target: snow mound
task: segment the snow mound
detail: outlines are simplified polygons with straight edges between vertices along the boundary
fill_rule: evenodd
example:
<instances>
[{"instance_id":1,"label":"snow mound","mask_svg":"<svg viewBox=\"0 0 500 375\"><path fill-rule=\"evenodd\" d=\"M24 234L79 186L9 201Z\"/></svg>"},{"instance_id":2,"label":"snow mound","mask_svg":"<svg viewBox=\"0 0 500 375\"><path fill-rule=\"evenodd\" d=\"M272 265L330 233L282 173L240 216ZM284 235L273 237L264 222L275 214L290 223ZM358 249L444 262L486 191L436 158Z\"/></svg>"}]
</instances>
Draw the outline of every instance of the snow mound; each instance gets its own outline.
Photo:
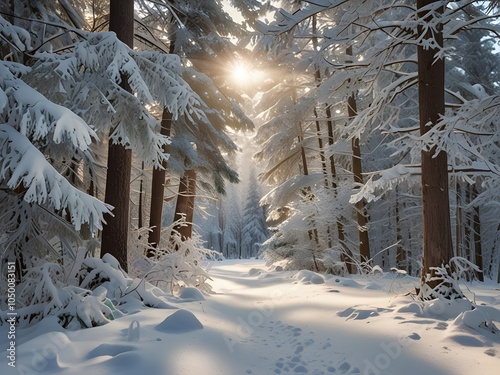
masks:
<instances>
[{"instance_id":1,"label":"snow mound","mask_svg":"<svg viewBox=\"0 0 500 375\"><path fill-rule=\"evenodd\" d=\"M111 344L105 343L98 346L89 352L85 358L90 359L103 356L107 356L114 357L118 355L126 352L130 352L136 350L135 346L130 345L116 344Z\"/></svg>"},{"instance_id":2,"label":"snow mound","mask_svg":"<svg viewBox=\"0 0 500 375\"><path fill-rule=\"evenodd\" d=\"M398 309L397 312L402 313L413 313L417 315L422 315L423 311L423 308L421 304L414 302L411 303Z\"/></svg>"},{"instance_id":3,"label":"snow mound","mask_svg":"<svg viewBox=\"0 0 500 375\"><path fill-rule=\"evenodd\" d=\"M265 272L264 270L257 268L252 268L248 271L248 275L251 276L255 276L259 275L264 272Z\"/></svg>"},{"instance_id":4,"label":"snow mound","mask_svg":"<svg viewBox=\"0 0 500 375\"><path fill-rule=\"evenodd\" d=\"M43 334L18 346L18 352L20 353L19 362L30 364L32 368L38 371L58 372L62 369L69 367L64 364L61 358L62 351L65 355L70 355L74 354L74 347L72 342L65 333L59 332L49 332L44 334ZM23 373L21 371L22 367L20 367L19 373Z\"/></svg>"},{"instance_id":5,"label":"snow mound","mask_svg":"<svg viewBox=\"0 0 500 375\"><path fill-rule=\"evenodd\" d=\"M349 287L362 288L362 287L363 286L354 280L346 278L335 278L334 281L339 284L343 286Z\"/></svg>"},{"instance_id":6,"label":"snow mound","mask_svg":"<svg viewBox=\"0 0 500 375\"><path fill-rule=\"evenodd\" d=\"M363 289L374 290L380 290L383 288L380 285L374 282L371 282L364 286Z\"/></svg>"},{"instance_id":7,"label":"snow mound","mask_svg":"<svg viewBox=\"0 0 500 375\"><path fill-rule=\"evenodd\" d=\"M181 309L177 311L168 317L154 328L160 331L167 333L184 333L204 328L201 322L197 319L195 315L189 311Z\"/></svg>"},{"instance_id":8,"label":"snow mound","mask_svg":"<svg viewBox=\"0 0 500 375\"><path fill-rule=\"evenodd\" d=\"M205 298L201 292L197 289L192 287L188 287L183 289L179 296L179 298L190 302L191 301L203 301L206 299Z\"/></svg>"},{"instance_id":9,"label":"snow mound","mask_svg":"<svg viewBox=\"0 0 500 375\"><path fill-rule=\"evenodd\" d=\"M379 265L375 265L370 271L370 274L375 275L382 275L384 274L383 270Z\"/></svg>"},{"instance_id":10,"label":"snow mound","mask_svg":"<svg viewBox=\"0 0 500 375\"><path fill-rule=\"evenodd\" d=\"M472 305L470 301L466 299L455 299L451 300L443 299L433 299L435 300L427 301L423 302L423 316L426 317L436 318L444 320L454 319L462 313L468 311L472 310Z\"/></svg>"},{"instance_id":11,"label":"snow mound","mask_svg":"<svg viewBox=\"0 0 500 375\"><path fill-rule=\"evenodd\" d=\"M303 284L321 284L325 283L325 279L319 274L312 271L306 270L301 270L292 277L296 279Z\"/></svg>"},{"instance_id":12,"label":"snow mound","mask_svg":"<svg viewBox=\"0 0 500 375\"><path fill-rule=\"evenodd\" d=\"M92 363L84 367L78 372L74 372L78 374L113 374L130 375L150 373L160 373L157 364L152 361L147 361L143 353L127 351L107 359L100 362Z\"/></svg>"},{"instance_id":13,"label":"snow mound","mask_svg":"<svg viewBox=\"0 0 500 375\"><path fill-rule=\"evenodd\" d=\"M500 333L500 331L495 325L494 321L500 322L500 310L488 306L478 306L473 310L467 311L460 313L454 321L453 326L460 329L465 330L471 329L477 332L487 335ZM496 341L500 342L500 338L497 334L492 337ZM470 345L462 344L468 346L478 346L476 345Z\"/></svg>"}]
</instances>

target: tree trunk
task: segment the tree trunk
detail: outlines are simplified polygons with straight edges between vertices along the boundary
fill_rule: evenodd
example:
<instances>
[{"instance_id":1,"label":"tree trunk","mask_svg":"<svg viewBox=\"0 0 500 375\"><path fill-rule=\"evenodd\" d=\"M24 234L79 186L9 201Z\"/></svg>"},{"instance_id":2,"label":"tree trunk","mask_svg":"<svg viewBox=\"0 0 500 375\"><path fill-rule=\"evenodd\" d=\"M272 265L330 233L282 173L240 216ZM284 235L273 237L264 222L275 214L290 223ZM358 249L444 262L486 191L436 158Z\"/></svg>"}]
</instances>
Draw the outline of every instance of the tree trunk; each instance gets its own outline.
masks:
<instances>
[{"instance_id":1,"label":"tree trunk","mask_svg":"<svg viewBox=\"0 0 500 375\"><path fill-rule=\"evenodd\" d=\"M423 262L420 297L426 299L435 297L433 290L443 281L432 279L436 274L432 267L440 267L448 264L453 254L453 247L451 231L448 184L447 155L444 151L436 155L436 148L421 152L421 174L423 217ZM418 73L420 134L424 135L432 126L436 126L440 115L444 114L445 109L444 92L444 60L434 58L439 49L418 47L417 51L418 57ZM434 38L437 44L443 46L443 37L441 32L433 33L427 31L426 38ZM418 10L429 4L437 2L437 0L417 0ZM434 15L432 13L427 15L427 22ZM419 17L425 17L426 13L420 12Z\"/></svg>"},{"instance_id":2,"label":"tree trunk","mask_svg":"<svg viewBox=\"0 0 500 375\"><path fill-rule=\"evenodd\" d=\"M499 259L497 273L497 283L500 283L500 256L497 258ZM500 232L500 224L497 229L498 232Z\"/></svg>"},{"instance_id":3,"label":"tree trunk","mask_svg":"<svg viewBox=\"0 0 500 375\"><path fill-rule=\"evenodd\" d=\"M368 231L367 224L367 214L364 200L361 200L355 204L357 216L359 243L359 249L361 261L362 264L367 265L370 259L370 252ZM352 140L352 150L353 154L352 159L352 170L354 178L354 182L357 184L363 184L362 169L361 150L360 152L359 138L355 137ZM357 106L354 92L349 97L347 102L348 116L351 121L357 114ZM346 56L353 56L352 46L349 46L346 50Z\"/></svg>"},{"instance_id":4,"label":"tree trunk","mask_svg":"<svg viewBox=\"0 0 500 375\"><path fill-rule=\"evenodd\" d=\"M340 246L342 249L341 258L340 256L341 261L345 263L349 274L353 274L355 271L352 253L349 249L346 244L344 230L344 226L342 217L338 217L336 222L337 226L337 235ZM333 154L329 156L331 180L331 185L333 190L334 198L337 198L338 193L337 191L336 172L336 168L334 156ZM328 134L328 143L331 147L334 143L334 135L333 130L334 124L332 118L331 107L327 106L326 110Z\"/></svg>"},{"instance_id":5,"label":"tree trunk","mask_svg":"<svg viewBox=\"0 0 500 375\"><path fill-rule=\"evenodd\" d=\"M323 146L323 142L321 129L318 111L315 106L314 111L316 129L318 140L319 154L322 167L322 172L325 178L325 187L328 187L327 168L325 154ZM318 51L317 30L317 16L313 15L312 21L313 23L312 27L313 39L312 38L314 51ZM315 72L315 81L317 86L319 86L321 82L321 73L318 67Z\"/></svg>"},{"instance_id":6,"label":"tree trunk","mask_svg":"<svg viewBox=\"0 0 500 375\"><path fill-rule=\"evenodd\" d=\"M399 195L399 190L396 186L394 192L396 196L395 201L395 210L396 232L396 236L397 244L396 255L397 267L400 268L404 267L408 273L407 264L406 253L403 246L402 241L403 237L401 233L400 216L400 211L399 204L400 206Z\"/></svg>"},{"instance_id":7,"label":"tree trunk","mask_svg":"<svg viewBox=\"0 0 500 375\"><path fill-rule=\"evenodd\" d=\"M462 185L458 180L456 183L456 239L455 252L456 256L462 257L464 256L463 241L463 223L462 194Z\"/></svg>"},{"instance_id":8,"label":"tree trunk","mask_svg":"<svg viewBox=\"0 0 500 375\"><path fill-rule=\"evenodd\" d=\"M481 234L480 215L480 211L479 206L475 206L473 210L474 210L473 219L473 229L474 247L475 263L483 272L478 273L477 278L478 276L479 281L484 281L483 257L482 253ZM471 190L472 188L471 195L472 195L471 199L472 201L476 198L478 194L477 190L476 185L471 186Z\"/></svg>"},{"instance_id":9,"label":"tree trunk","mask_svg":"<svg viewBox=\"0 0 500 375\"><path fill-rule=\"evenodd\" d=\"M328 187L329 183L328 182L327 168L325 154L323 144L322 134L320 125L319 116L316 108L315 107L314 111L316 127L316 131L318 140L319 154L322 168L322 172L325 178L324 183L325 187Z\"/></svg>"},{"instance_id":10,"label":"tree trunk","mask_svg":"<svg viewBox=\"0 0 500 375\"><path fill-rule=\"evenodd\" d=\"M162 218L164 199L164 188L167 162L163 160L162 168L154 168L152 175L152 188L151 193L150 216L149 226L151 230L149 233L148 242L151 247L156 248L160 242L162 222ZM171 132L172 118L172 114L165 108L162 115L160 135L161 134L165 136L170 136ZM155 252L154 249L148 249L146 253L147 257L154 257ZM166 145L163 150L166 154Z\"/></svg>"},{"instance_id":11,"label":"tree trunk","mask_svg":"<svg viewBox=\"0 0 500 375\"><path fill-rule=\"evenodd\" d=\"M144 189L144 172L145 164L143 161L141 164L141 172L140 181L139 192L138 213L138 228L142 228L144 224L143 212L144 200L144 194L145 196ZM141 237L140 235L139 238Z\"/></svg>"},{"instance_id":12,"label":"tree trunk","mask_svg":"<svg viewBox=\"0 0 500 375\"><path fill-rule=\"evenodd\" d=\"M364 200L361 200L355 204L357 216L359 243L359 250L361 259L361 263L366 265L370 259L370 252L369 239L367 225L367 214ZM352 167L355 184L363 184L362 169L361 154L359 142L359 138L356 137L352 139L352 150L353 154L352 159ZM357 115L356 103L353 93L348 99L348 115L350 119Z\"/></svg>"},{"instance_id":13,"label":"tree trunk","mask_svg":"<svg viewBox=\"0 0 500 375\"><path fill-rule=\"evenodd\" d=\"M108 156L105 197L105 202L113 206L113 216L107 214L106 219L107 224L104 228L102 233L101 252L101 257L108 253L114 256L125 271L128 271L127 256L128 235L129 227L129 208L130 188L131 166L131 150L123 148L123 146L114 144L111 141L108 146ZM134 0L110 0L110 13L109 30L115 32L118 38L132 48L134 35ZM121 86L125 90L132 92L128 84L127 77L123 76Z\"/></svg>"},{"instance_id":14,"label":"tree trunk","mask_svg":"<svg viewBox=\"0 0 500 375\"><path fill-rule=\"evenodd\" d=\"M361 260L362 263L367 264L370 260L370 250L367 223L367 215L365 201L361 200L355 204L357 218L359 241L359 248ZM352 142L353 160L352 158L354 181L357 184L363 184L362 172L361 155L359 143L359 138L353 138Z\"/></svg>"},{"instance_id":15,"label":"tree trunk","mask_svg":"<svg viewBox=\"0 0 500 375\"><path fill-rule=\"evenodd\" d=\"M465 216L464 231L464 252L463 257L470 261L473 261L472 252L472 242L471 238L472 234L471 227L472 229L471 214L470 210L466 210ZM470 190L469 186L465 186L465 202L464 206L467 207L471 201Z\"/></svg>"},{"instance_id":16,"label":"tree trunk","mask_svg":"<svg viewBox=\"0 0 500 375\"><path fill-rule=\"evenodd\" d=\"M174 226L174 230L178 231L183 241L191 237L192 233L192 224L194 209L194 203L196 191L196 172L193 170L186 170L180 181L174 217L174 222L184 219L179 225Z\"/></svg>"}]
</instances>

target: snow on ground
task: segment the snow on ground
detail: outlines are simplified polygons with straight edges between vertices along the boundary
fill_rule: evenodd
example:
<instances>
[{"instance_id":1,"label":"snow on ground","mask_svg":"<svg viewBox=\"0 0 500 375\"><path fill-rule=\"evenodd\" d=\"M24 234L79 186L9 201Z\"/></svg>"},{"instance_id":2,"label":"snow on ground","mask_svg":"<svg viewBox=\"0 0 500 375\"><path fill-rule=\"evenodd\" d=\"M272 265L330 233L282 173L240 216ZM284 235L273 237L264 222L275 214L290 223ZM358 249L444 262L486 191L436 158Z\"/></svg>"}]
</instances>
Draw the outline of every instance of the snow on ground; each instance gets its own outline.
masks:
<instances>
[{"instance_id":1,"label":"snow on ground","mask_svg":"<svg viewBox=\"0 0 500 375\"><path fill-rule=\"evenodd\" d=\"M451 319L446 318L449 309L442 303L424 304L414 301L406 293L414 288L417 279L398 274L382 274L365 277L341 277L304 271L298 272L271 270L260 260L231 261L213 262L211 272L215 294L203 297L197 290L185 289L179 298L168 298L167 303L177 309L155 309L129 306L129 313L105 326L77 331L65 331L55 320L47 319L32 328L17 331L16 369L9 367L5 354L0 357L0 374L42 374L199 375L345 374L442 375L498 374L500 370L500 334L493 324L500 326L500 286L493 283L467 285L464 292L479 305L489 305ZM5 324L0 330L2 354L7 352Z\"/></svg>"}]
</instances>

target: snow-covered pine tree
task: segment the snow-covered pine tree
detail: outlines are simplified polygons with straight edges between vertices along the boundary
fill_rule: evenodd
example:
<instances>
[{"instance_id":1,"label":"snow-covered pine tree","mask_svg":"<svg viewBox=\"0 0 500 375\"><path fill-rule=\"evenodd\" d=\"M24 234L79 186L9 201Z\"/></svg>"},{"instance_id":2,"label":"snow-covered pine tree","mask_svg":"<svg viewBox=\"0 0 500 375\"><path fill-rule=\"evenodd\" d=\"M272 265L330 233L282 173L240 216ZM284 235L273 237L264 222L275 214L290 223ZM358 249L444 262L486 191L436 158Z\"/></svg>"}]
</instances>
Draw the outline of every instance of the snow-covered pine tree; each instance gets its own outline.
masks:
<instances>
[{"instance_id":1,"label":"snow-covered pine tree","mask_svg":"<svg viewBox=\"0 0 500 375\"><path fill-rule=\"evenodd\" d=\"M216 194L225 192L224 181L237 182L237 174L228 164L223 154L232 155L236 149L235 143L225 134L227 127L239 130L252 128L251 121L246 117L232 97L234 93L229 90L227 83L228 73L220 67L228 64L232 54L236 53L237 47L228 41L226 37L230 34L242 34L241 26L236 25L223 10L221 5L214 2L189 2L163 1L152 6L147 2L139 2L146 16L144 24L151 26L150 33L156 37L156 41L142 40L145 45L161 48L158 41L168 39L170 44L169 48L191 64L183 66L183 76L193 89L203 97L207 119L194 123L180 119L172 123L172 143L168 148L170 155L168 171L182 176L188 171L195 173L197 182L203 189L216 190ZM188 196L192 203L179 204L178 207L194 207L194 196ZM177 212L177 218L186 216L188 212ZM178 200L183 200L185 195L179 189ZM210 73L210 77L201 72Z\"/></svg>"},{"instance_id":2,"label":"snow-covered pine tree","mask_svg":"<svg viewBox=\"0 0 500 375\"><path fill-rule=\"evenodd\" d=\"M103 215L110 212L111 207L88 195L78 188L81 184L78 174L92 167L91 143L97 141L98 137L94 127L77 113L66 106L61 94L62 86L52 91L53 86L39 81L40 58L51 55L52 49L61 47L71 39L73 26L65 22L58 14L69 16L79 27L85 23L74 9L64 10L50 2L13 2L11 9L7 3L2 3L1 9L6 18L0 15L1 51L0 72L1 108L0 113L2 153L0 160L1 166L2 204L10 208L2 218L2 259L15 258L18 264L19 277L39 259L49 254L63 255L75 252L73 246L80 243L71 226L78 231L86 226L94 235L104 224ZM30 22L31 14L37 14L41 22Z\"/></svg>"},{"instance_id":3,"label":"snow-covered pine tree","mask_svg":"<svg viewBox=\"0 0 500 375\"><path fill-rule=\"evenodd\" d=\"M210 123L205 114L207 107L182 77L181 63L178 57L150 51L135 51L120 42L114 33L104 32L91 33L65 23L59 14L68 14L67 9L63 12L52 2L22 2L15 2L15 7L4 9L5 17L0 17L1 49L3 59L0 63L0 106L2 155L0 159L0 178L3 189L1 200L10 210L2 216L3 235L1 241L5 245L2 258L16 258L20 281L35 285L37 276L51 278L35 290L38 304L53 296L51 286L62 287L75 273L70 270L83 264L74 260L82 253L77 248L83 245L75 231L86 225L93 234L104 227L103 215L110 212L111 207L84 192L83 176L93 174L92 143L104 139L134 150L138 158L148 165L160 165L167 156L162 148L170 139L156 132L158 122L150 112L150 104L168 108L175 118L182 117L184 121ZM88 291L79 289L58 304L56 311ZM8 13L17 9L24 12L34 4L38 10L28 15ZM132 91L123 90L119 85L125 75ZM28 317L28 321L45 316L42 308L40 315ZM107 261L115 264L118 273L117 261L106 256ZM15 26L6 19L16 19ZM29 305L30 297L28 292L25 302ZM32 21L33 14L41 19Z\"/></svg>"},{"instance_id":4,"label":"snow-covered pine tree","mask_svg":"<svg viewBox=\"0 0 500 375\"><path fill-rule=\"evenodd\" d=\"M249 258L256 257L259 255L262 244L268 239L269 233L266 222L266 217L264 209L260 204L261 195L256 176L255 168L252 168L250 174L248 183L247 192L243 213L243 225L241 233L242 243L241 258Z\"/></svg>"},{"instance_id":5,"label":"snow-covered pine tree","mask_svg":"<svg viewBox=\"0 0 500 375\"><path fill-rule=\"evenodd\" d=\"M472 119L463 111L470 111L473 100L470 104L462 98L445 113L455 117L444 116L439 125L420 139L413 134L415 128L412 124L415 118L411 93L417 82L415 52L415 41L424 48L429 48L428 40L418 33L418 24L439 19L437 18L422 19L416 8L406 2L379 1L367 3L362 1L351 0L340 4L327 1L303 4L300 10L293 13L282 11L277 22L267 27L266 33L285 40L287 33L300 31L301 25L311 19L313 15L337 13L337 21L319 29L318 33L322 35L319 47L321 58L330 63L331 72L310 95L319 97L327 105L334 105L347 96L349 91L357 90L358 94L370 99L369 105L361 106L356 117L346 129L343 136L349 138L385 130L389 134L386 145L396 151L392 157L400 157L393 169L388 165L381 168L371 169L374 173L359 194L353 195L352 204L363 197L384 199L385 191L394 187L397 182L419 174L419 159L414 157L423 149L430 150L437 145L436 151L446 151L451 157L453 171L474 179L480 174L487 179L496 174L496 158L487 151L490 144L488 135L495 134L485 129L490 126L496 128L496 124L489 122L492 114L496 113L495 96L479 100L491 111L486 111L480 121L473 123L481 130L468 128L462 133L456 126L463 123L460 118ZM495 26L485 22L491 15L477 15L466 20L461 16L463 11L474 2L464 2L459 6L449 3L439 20L443 26L445 44L459 32L466 28L482 28L496 33ZM362 60L347 64L337 50L353 44ZM447 52L446 48L438 50L440 59ZM418 232L411 237L418 239ZM373 150L384 148L383 144ZM462 147L465 143L472 146Z\"/></svg>"},{"instance_id":6,"label":"snow-covered pine tree","mask_svg":"<svg viewBox=\"0 0 500 375\"><path fill-rule=\"evenodd\" d=\"M218 218L220 234L221 251L224 257L231 259L241 258L242 254L242 238L243 218L240 205L241 205L240 186L230 185L227 194L219 198L219 207Z\"/></svg>"}]
</instances>

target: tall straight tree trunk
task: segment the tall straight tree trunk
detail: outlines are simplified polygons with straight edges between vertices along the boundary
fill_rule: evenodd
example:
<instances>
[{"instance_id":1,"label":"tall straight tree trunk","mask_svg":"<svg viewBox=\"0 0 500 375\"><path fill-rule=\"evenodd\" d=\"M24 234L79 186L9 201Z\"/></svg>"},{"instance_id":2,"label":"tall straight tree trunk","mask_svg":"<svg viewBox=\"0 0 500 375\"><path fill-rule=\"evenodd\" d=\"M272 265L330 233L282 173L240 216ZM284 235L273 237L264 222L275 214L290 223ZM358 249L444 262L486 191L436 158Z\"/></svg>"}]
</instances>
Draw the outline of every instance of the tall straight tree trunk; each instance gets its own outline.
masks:
<instances>
[{"instance_id":1,"label":"tall straight tree trunk","mask_svg":"<svg viewBox=\"0 0 500 375\"><path fill-rule=\"evenodd\" d=\"M319 154L322 168L322 172L324 176L324 181L325 187L328 187L329 183L328 182L327 167L324 149L323 144L322 134L320 124L318 112L316 108L315 107L314 111L316 127L316 130L318 141Z\"/></svg>"},{"instance_id":2,"label":"tall straight tree trunk","mask_svg":"<svg viewBox=\"0 0 500 375\"><path fill-rule=\"evenodd\" d=\"M314 112L316 128L316 131L318 139L319 154L322 167L322 172L325 178L325 187L328 187L329 183L328 181L326 160L324 151L322 135L319 117L318 111L315 105ZM314 51L318 51L318 43L316 35L317 33L317 16L313 14L312 23L313 21L312 27L313 39L312 39ZM318 87L321 82L321 73L318 67L315 72L315 81Z\"/></svg>"},{"instance_id":3,"label":"tall straight tree trunk","mask_svg":"<svg viewBox=\"0 0 500 375\"><path fill-rule=\"evenodd\" d=\"M456 241L455 252L456 256L460 256L460 257L464 256L463 239L463 223L462 194L462 185L457 179L456 186L456 232L455 237L456 235Z\"/></svg>"},{"instance_id":4,"label":"tall straight tree trunk","mask_svg":"<svg viewBox=\"0 0 500 375\"><path fill-rule=\"evenodd\" d=\"M108 148L108 155L105 198L105 202L113 206L113 216L109 215L106 218L107 225L103 228L101 247L101 257L108 253L114 256L125 271L128 271L127 256L128 235L129 227L129 210L131 167L131 151L120 145L114 144L110 141ZM120 40L132 48L134 36L134 0L110 0L110 13L109 30L115 32ZM131 92L127 77L123 76L121 86L125 90Z\"/></svg>"},{"instance_id":5,"label":"tall straight tree trunk","mask_svg":"<svg viewBox=\"0 0 500 375\"><path fill-rule=\"evenodd\" d=\"M142 228L144 226L143 209L145 199L144 184L144 176L145 164L143 161L141 164L141 172L140 181L139 192L138 213L138 228Z\"/></svg>"},{"instance_id":6,"label":"tall straight tree trunk","mask_svg":"<svg viewBox=\"0 0 500 375\"><path fill-rule=\"evenodd\" d=\"M319 242L319 238L317 229L315 225L314 219L312 219L309 226L313 228L308 230L308 234L309 240L314 242L317 248ZM300 151L301 157L303 170L300 170L300 164L299 167L299 171L305 176L309 175L307 159L304 145L300 145ZM302 128L302 124L300 122L297 124L299 130L298 141L299 143L303 142L304 138L304 133ZM308 199L312 198L311 194L311 190L310 186L301 190L305 198ZM315 270L319 270L314 250L312 254ZM297 104L296 88L292 93L292 99L294 104ZM293 84L295 87L295 77L293 77Z\"/></svg>"},{"instance_id":7,"label":"tall straight tree trunk","mask_svg":"<svg viewBox=\"0 0 500 375\"><path fill-rule=\"evenodd\" d=\"M174 216L174 222L181 220L184 216L185 220L181 225L177 225L173 228L179 232L183 241L191 237L192 233L192 225L194 210L194 205L196 190L196 172L193 170L186 170L180 181Z\"/></svg>"},{"instance_id":8,"label":"tall straight tree trunk","mask_svg":"<svg viewBox=\"0 0 500 375\"><path fill-rule=\"evenodd\" d=\"M423 262L420 298L435 298L433 291L437 285L443 284L438 278L433 278L435 272L431 267L440 267L448 264L453 255L453 246L451 232L447 160L447 155L444 151L436 155L436 148L421 152L421 174L423 217ZM420 134L424 135L431 127L436 126L440 115L445 114L444 81L444 59L436 58L437 48L424 48L419 45L417 50L418 62L418 74ZM430 29L424 37L433 38L439 46L443 46L443 36L441 31L433 33ZM434 0L416 0L418 9L440 1ZM426 17L429 22L435 13L420 12L419 17Z\"/></svg>"},{"instance_id":9,"label":"tall straight tree trunk","mask_svg":"<svg viewBox=\"0 0 500 375\"><path fill-rule=\"evenodd\" d=\"M342 217L338 217L336 222L337 226L337 235L342 251L340 259L345 263L349 274L353 274L355 271L352 254L346 244L344 230L344 226ZM331 184L335 200L338 195L338 188L336 180L337 178L335 161L333 153L329 158L330 166ZM327 121L328 139L328 145L331 146L334 144L334 124L332 118L331 107L327 105L326 110Z\"/></svg>"},{"instance_id":10,"label":"tall straight tree trunk","mask_svg":"<svg viewBox=\"0 0 500 375\"><path fill-rule=\"evenodd\" d=\"M361 200L355 204L357 218L359 241L359 248L361 260L362 263L368 263L370 259L370 250L367 223L366 205L364 200ZM359 142L359 138L355 137L352 141L352 150L353 154L352 161L352 165L354 180L355 184L363 184L362 170L361 153ZM356 102L352 94L348 99L348 106L349 118L356 116Z\"/></svg>"},{"instance_id":11,"label":"tall straight tree trunk","mask_svg":"<svg viewBox=\"0 0 500 375\"><path fill-rule=\"evenodd\" d=\"M464 233L464 252L463 257L471 261L473 260L472 253L472 249L471 230L472 226L471 219L471 213L468 209L465 214ZM465 202L464 206L468 206L471 201L470 190L469 186L465 186Z\"/></svg>"},{"instance_id":12,"label":"tall straight tree trunk","mask_svg":"<svg viewBox=\"0 0 500 375\"><path fill-rule=\"evenodd\" d=\"M361 200L355 204L357 216L359 243L359 248L361 263L367 264L370 259L370 250L367 223L367 217L365 201ZM352 150L353 154L352 159L352 170L354 178L354 183L363 185L361 152L359 142L359 138L355 137L352 140ZM354 92L349 97L347 103L348 115L349 119L353 119L357 114L357 106ZM352 48L350 45L346 51L346 56L352 56Z\"/></svg>"},{"instance_id":13,"label":"tall straight tree trunk","mask_svg":"<svg viewBox=\"0 0 500 375\"><path fill-rule=\"evenodd\" d=\"M149 232L148 243L152 248L148 249L146 253L147 257L154 257L155 252L153 248L157 248L160 242L162 222L162 218L164 199L164 190L166 171L167 162L163 160L162 168L154 168L152 175L151 206L150 204L150 217L149 226L152 230ZM166 136L170 136L171 132L172 118L172 114L167 109L163 109L160 134ZM166 145L162 151L166 152Z\"/></svg>"},{"instance_id":14,"label":"tall straight tree trunk","mask_svg":"<svg viewBox=\"0 0 500 375\"><path fill-rule=\"evenodd\" d=\"M164 199L164 192L167 161L162 161L162 168L154 168L152 175L152 184L149 227L152 229L149 233L148 240L150 247L146 252L146 257L154 257L155 252L154 249L157 248L160 242L161 234ZM165 107L162 113L162 117L160 125L160 133L161 135L170 137L171 133L173 115ZM170 37L169 53L173 54L175 50L175 41L174 32ZM167 154L167 145L163 145L163 151Z\"/></svg>"},{"instance_id":15,"label":"tall straight tree trunk","mask_svg":"<svg viewBox=\"0 0 500 375\"><path fill-rule=\"evenodd\" d=\"M484 281L483 257L482 252L481 235L480 212L479 206L475 206L473 209L473 228L474 250L474 259L475 263L483 272L478 273L478 277L479 281ZM476 185L471 185L471 200L473 201L477 198L478 193Z\"/></svg>"},{"instance_id":16,"label":"tall straight tree trunk","mask_svg":"<svg viewBox=\"0 0 500 375\"><path fill-rule=\"evenodd\" d=\"M396 239L398 244L396 250L396 259L398 268L405 267L408 272L407 265L406 253L403 246L402 241L403 238L401 233L400 216L400 211L399 204L400 206L399 194L399 190L396 185L396 187L394 191L396 196L395 201L395 210L396 232Z\"/></svg>"},{"instance_id":17,"label":"tall straight tree trunk","mask_svg":"<svg viewBox=\"0 0 500 375\"><path fill-rule=\"evenodd\" d=\"M319 244L319 237L317 228L315 226L315 222L313 218L311 221L311 226L314 228L308 230L308 236L310 241L314 241L314 243L317 247ZM305 150L304 146L301 146L301 154L303 170L303 174L306 176L309 175L308 166ZM310 189L312 188L308 187L303 190L304 196L307 199L313 199L309 196L312 194ZM319 271L319 268L314 251L312 254L314 267L315 267L315 271ZM304 138L302 134L298 138L298 142L302 142ZM302 128L301 131L302 133Z\"/></svg>"}]
</instances>

